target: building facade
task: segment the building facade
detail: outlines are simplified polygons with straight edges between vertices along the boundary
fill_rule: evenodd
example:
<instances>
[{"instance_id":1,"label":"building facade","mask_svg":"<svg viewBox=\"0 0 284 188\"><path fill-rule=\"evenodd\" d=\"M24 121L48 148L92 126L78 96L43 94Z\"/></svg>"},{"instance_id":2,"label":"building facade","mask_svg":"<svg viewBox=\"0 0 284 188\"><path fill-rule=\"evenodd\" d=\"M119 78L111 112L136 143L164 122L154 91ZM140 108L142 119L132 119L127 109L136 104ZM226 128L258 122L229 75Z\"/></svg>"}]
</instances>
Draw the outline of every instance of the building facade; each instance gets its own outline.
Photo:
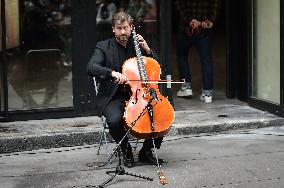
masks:
<instances>
[{"instance_id":1,"label":"building facade","mask_svg":"<svg viewBox=\"0 0 284 188\"><path fill-rule=\"evenodd\" d=\"M1 55L0 72L0 121L8 121L96 115L95 105L96 101L93 79L86 74L86 65L94 51L97 42L113 35L109 19L114 12L121 10L127 11L132 15L139 26L137 30L143 35L154 50L159 54L162 71L162 79L178 79L175 75L175 34L177 19L173 0L120 0L116 1L106 0L1 0L1 37L0 51ZM284 3L279 0L266 1L262 0L236 1L222 0L222 9L216 31L218 50L216 60L221 62L215 80L222 80L217 87L229 98L236 98L246 102L253 107L268 111L274 114L284 117L284 85L283 40L283 19ZM172 88L161 85L161 92L168 96L174 105L173 95L176 91Z\"/></svg>"}]
</instances>

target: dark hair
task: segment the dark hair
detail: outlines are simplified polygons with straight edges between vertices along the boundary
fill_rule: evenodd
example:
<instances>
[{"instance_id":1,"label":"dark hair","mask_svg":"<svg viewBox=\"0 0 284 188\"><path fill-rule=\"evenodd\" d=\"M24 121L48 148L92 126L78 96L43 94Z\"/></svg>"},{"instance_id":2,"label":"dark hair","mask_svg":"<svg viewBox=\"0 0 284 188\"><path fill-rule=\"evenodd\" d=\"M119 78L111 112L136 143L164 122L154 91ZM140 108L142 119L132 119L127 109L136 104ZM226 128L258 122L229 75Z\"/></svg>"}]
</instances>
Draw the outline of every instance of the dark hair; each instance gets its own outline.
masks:
<instances>
[{"instance_id":1,"label":"dark hair","mask_svg":"<svg viewBox=\"0 0 284 188\"><path fill-rule=\"evenodd\" d=\"M121 24L126 21L127 23L128 21L129 25L132 25L133 21L132 17L128 14L126 12L120 11L122 12L119 12L113 15L112 20L112 25L114 28L115 24Z\"/></svg>"}]
</instances>

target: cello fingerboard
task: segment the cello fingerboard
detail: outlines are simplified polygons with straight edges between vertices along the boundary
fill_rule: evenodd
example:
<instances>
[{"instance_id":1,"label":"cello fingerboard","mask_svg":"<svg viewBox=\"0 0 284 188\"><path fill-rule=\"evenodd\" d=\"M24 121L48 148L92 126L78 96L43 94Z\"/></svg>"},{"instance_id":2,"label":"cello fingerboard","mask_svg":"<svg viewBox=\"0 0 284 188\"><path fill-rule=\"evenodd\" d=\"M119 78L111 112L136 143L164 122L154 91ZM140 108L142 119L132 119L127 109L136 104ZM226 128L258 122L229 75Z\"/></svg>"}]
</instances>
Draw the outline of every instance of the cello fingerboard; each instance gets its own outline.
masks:
<instances>
[{"instance_id":1,"label":"cello fingerboard","mask_svg":"<svg viewBox=\"0 0 284 188\"><path fill-rule=\"evenodd\" d=\"M137 58L137 63L138 67L141 80L145 82L146 80L147 82L148 78L145 66L143 59L141 50L139 46L139 44L136 38L136 34L135 27L133 27L132 33L133 35L135 50Z\"/></svg>"}]
</instances>

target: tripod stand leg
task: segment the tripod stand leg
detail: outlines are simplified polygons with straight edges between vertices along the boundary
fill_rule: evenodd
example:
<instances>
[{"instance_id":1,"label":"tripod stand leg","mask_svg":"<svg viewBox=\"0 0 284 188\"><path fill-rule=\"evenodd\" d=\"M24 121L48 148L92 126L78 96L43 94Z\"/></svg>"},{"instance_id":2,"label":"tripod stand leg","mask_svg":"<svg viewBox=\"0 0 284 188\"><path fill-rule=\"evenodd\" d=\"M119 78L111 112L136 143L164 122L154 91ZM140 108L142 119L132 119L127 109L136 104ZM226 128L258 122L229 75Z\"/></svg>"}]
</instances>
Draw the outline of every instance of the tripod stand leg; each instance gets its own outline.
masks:
<instances>
[{"instance_id":1,"label":"tripod stand leg","mask_svg":"<svg viewBox=\"0 0 284 188\"><path fill-rule=\"evenodd\" d=\"M117 174L116 172L115 174L114 174L108 179L100 185L97 187L102 188L111 181L112 181ZM109 173L110 173L110 172L109 171Z\"/></svg>"},{"instance_id":2,"label":"tripod stand leg","mask_svg":"<svg viewBox=\"0 0 284 188\"><path fill-rule=\"evenodd\" d=\"M130 173L129 172L125 172L125 175L129 175L135 177L137 177L143 179L150 180L148 181L153 181L153 178L148 177L141 175Z\"/></svg>"},{"instance_id":3,"label":"tripod stand leg","mask_svg":"<svg viewBox=\"0 0 284 188\"><path fill-rule=\"evenodd\" d=\"M121 152L120 146L119 145L117 150L118 160L118 164L115 170L110 171L106 171L106 174L114 173L113 175L104 182L98 186L96 187L102 188L111 181L113 180L116 175L127 175L140 178L143 179L150 180L148 181L153 181L153 178L148 177L132 173L126 172L122 165Z\"/></svg>"},{"instance_id":4,"label":"tripod stand leg","mask_svg":"<svg viewBox=\"0 0 284 188\"><path fill-rule=\"evenodd\" d=\"M118 159L118 163L117 167L115 171L107 171L106 174L113 173L115 174L113 175L104 182L96 187L101 188L102 188L111 181L112 181L117 174L120 175L127 175L144 179L151 181L153 181L153 178L148 177L132 173L126 172L122 166L121 161L121 147L120 149L123 140L125 139L127 135L132 129L140 117L144 115L146 113L145 110L147 109L147 105L138 116L131 124L131 126L127 131L123 137L118 144L117 144L112 153L109 157L107 161L105 162L103 166L106 166L111 160L111 159L116 152L117 152Z\"/></svg>"}]
</instances>

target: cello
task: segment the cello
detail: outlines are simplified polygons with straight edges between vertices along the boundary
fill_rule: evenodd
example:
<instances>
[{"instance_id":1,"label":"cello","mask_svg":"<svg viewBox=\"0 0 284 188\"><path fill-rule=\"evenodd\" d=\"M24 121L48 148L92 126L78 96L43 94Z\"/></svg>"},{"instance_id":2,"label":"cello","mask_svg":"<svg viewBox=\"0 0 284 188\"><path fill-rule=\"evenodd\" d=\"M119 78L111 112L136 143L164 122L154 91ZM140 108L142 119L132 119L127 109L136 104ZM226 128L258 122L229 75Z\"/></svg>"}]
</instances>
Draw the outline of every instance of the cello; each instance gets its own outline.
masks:
<instances>
[{"instance_id":1,"label":"cello","mask_svg":"<svg viewBox=\"0 0 284 188\"><path fill-rule=\"evenodd\" d=\"M153 80L160 80L161 69L158 63L155 59L148 57L142 56L141 50L138 42L136 38L136 32L133 26L132 34L134 41L136 56L125 61L122 67L122 74L128 78L131 91L131 95L130 99L126 103L124 114L125 126L126 130L130 130L133 135L138 138L155 138L160 137L164 135L169 131L174 119L174 110L167 97L163 96L159 91L157 82L150 82Z\"/></svg>"}]
</instances>

